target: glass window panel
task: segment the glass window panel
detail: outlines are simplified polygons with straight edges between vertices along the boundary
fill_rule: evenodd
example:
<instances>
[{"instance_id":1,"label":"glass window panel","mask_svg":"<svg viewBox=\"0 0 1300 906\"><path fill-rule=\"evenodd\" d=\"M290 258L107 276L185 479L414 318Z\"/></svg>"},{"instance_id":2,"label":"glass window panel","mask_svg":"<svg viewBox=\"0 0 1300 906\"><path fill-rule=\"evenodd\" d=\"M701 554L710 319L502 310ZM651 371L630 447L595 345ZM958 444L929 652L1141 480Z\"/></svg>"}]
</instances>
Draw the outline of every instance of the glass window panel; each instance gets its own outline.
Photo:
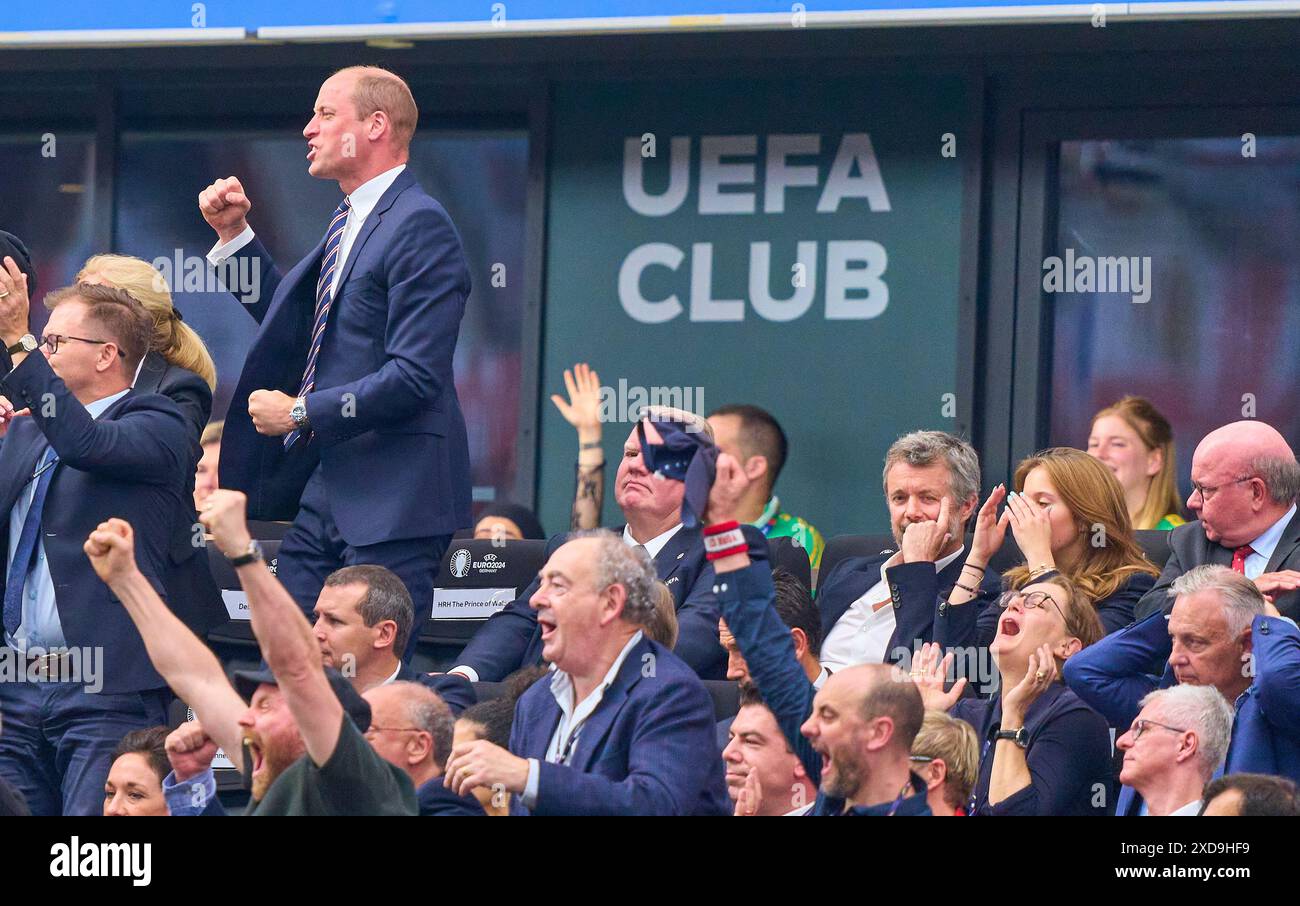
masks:
<instances>
[{"instance_id":1,"label":"glass window panel","mask_svg":"<svg viewBox=\"0 0 1300 906\"><path fill-rule=\"evenodd\" d=\"M1055 255L1150 258L1149 302L1133 302L1133 292L1065 292L1045 296L1053 314L1053 360L1050 435L1053 444L1085 447L1092 414L1126 394L1148 396L1174 425L1180 478L1185 494L1189 489L1190 458L1197 442L1211 429L1249 414L1271 423L1294 442L1300 439L1300 262L1295 255L1300 239L1300 137L1259 137L1255 158L1243 156L1241 137L1062 142L1059 174L1059 215Z\"/></svg>"}]
</instances>

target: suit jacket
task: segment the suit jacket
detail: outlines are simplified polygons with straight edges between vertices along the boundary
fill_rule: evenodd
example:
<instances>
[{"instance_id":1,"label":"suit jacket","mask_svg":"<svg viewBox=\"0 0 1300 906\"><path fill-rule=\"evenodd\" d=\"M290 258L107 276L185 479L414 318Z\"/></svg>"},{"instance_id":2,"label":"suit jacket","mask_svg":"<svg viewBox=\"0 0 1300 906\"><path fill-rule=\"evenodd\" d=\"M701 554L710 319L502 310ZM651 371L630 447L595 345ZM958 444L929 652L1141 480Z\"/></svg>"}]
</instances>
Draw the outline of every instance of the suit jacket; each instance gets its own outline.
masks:
<instances>
[{"instance_id":1,"label":"suit jacket","mask_svg":"<svg viewBox=\"0 0 1300 906\"><path fill-rule=\"evenodd\" d=\"M260 241L255 239L231 258L261 276L258 293L235 293L262 326L247 356L226 419L220 465L221 486L247 492L251 519L293 519L307 478L319 466L342 539L352 546L446 534L470 524L470 473L466 429L453 378L453 355L471 281L458 234L445 209L422 191L408 168L398 176L366 219L342 267L317 362L313 392L307 394L306 409L313 433L285 451L282 438L257 435L247 412L247 396L258 388L298 395L308 355L324 241L283 276Z\"/></svg>"},{"instance_id":2,"label":"suit jacket","mask_svg":"<svg viewBox=\"0 0 1300 906\"><path fill-rule=\"evenodd\" d=\"M518 700L508 749L519 756L539 760L538 795L534 815L730 815L723 765L714 745L715 718L711 696L693 671L673 653L644 636L630 650L614 680L581 729L568 766L546 762L545 755L562 714L547 680L533 684ZM528 813L515 796L511 813Z\"/></svg>"},{"instance_id":3,"label":"suit jacket","mask_svg":"<svg viewBox=\"0 0 1300 906\"><path fill-rule=\"evenodd\" d=\"M1135 607L1135 619L1140 621L1157 612L1168 612L1173 604L1168 592L1174 580L1193 567L1209 563L1231 566L1233 551L1207 539L1201 522L1197 520L1174 528L1168 536L1171 552L1162 572L1152 589L1143 596ZM1266 573L1287 569L1300 570L1300 510L1287 525L1266 567ZM1277 593L1274 603L1281 614L1292 619L1300 619L1300 591Z\"/></svg>"},{"instance_id":4,"label":"suit jacket","mask_svg":"<svg viewBox=\"0 0 1300 906\"><path fill-rule=\"evenodd\" d=\"M1001 591L1001 580L996 573L986 570L980 586L980 594L969 604L949 609L946 601L959 577L966 557L964 553L938 573L930 562L903 563L887 569L886 574L897 625L886 650L886 661L896 664L915 655L923 643L936 641L936 620L941 615L947 634L944 645L967 645L976 620ZM881 566L896 552L886 549L876 556L848 558L840 562L819 584L817 602L821 617L824 640L851 605L880 580Z\"/></svg>"},{"instance_id":5,"label":"suit jacket","mask_svg":"<svg viewBox=\"0 0 1300 906\"><path fill-rule=\"evenodd\" d=\"M672 536L654 559L657 574L673 594L679 626L678 640L674 653L696 671L702 679L724 679L726 666L726 653L719 643L718 632L719 609L713 589L714 575L705 555L700 530L682 527ZM492 616L477 632L458 660L458 664L474 668L480 681L500 681L515 670L542 662L541 633L529 601L540 586L540 578L533 581L516 600ZM547 560L568 538L568 533L553 536L546 550ZM622 535L623 525L612 530Z\"/></svg>"},{"instance_id":6,"label":"suit jacket","mask_svg":"<svg viewBox=\"0 0 1300 906\"><path fill-rule=\"evenodd\" d=\"M165 396L130 391L94 420L40 354L30 355L0 381L0 391L18 407L31 407L31 417L15 421L0 448L0 549L8 553L10 512L19 495L26 490L48 440L59 457L44 503L41 531L55 590L57 611L69 647L101 647L104 693L134 692L166 686L151 664L142 640L129 615L95 573L82 548L87 537L104 519L122 517L134 527L136 564L165 601L162 579L169 566L168 552L178 516L193 503L185 498L186 478L191 466L188 425L180 410ZM8 367L10 358L4 354L0 366Z\"/></svg>"},{"instance_id":7,"label":"suit jacket","mask_svg":"<svg viewBox=\"0 0 1300 906\"><path fill-rule=\"evenodd\" d=\"M1259 614L1252 623L1252 647L1255 675L1252 683L1235 704L1236 712L1224 773L1249 772L1284 775L1300 783L1300 697L1294 693L1300 686L1300 630L1284 619ZM1152 690L1172 686L1178 681L1167 661L1173 649L1164 612L1157 612L1127 629L1110 636L1071 657L1065 664L1064 679L1078 696L1102 714L1118 730L1127 729L1140 711L1140 700Z\"/></svg>"},{"instance_id":8,"label":"suit jacket","mask_svg":"<svg viewBox=\"0 0 1300 906\"><path fill-rule=\"evenodd\" d=\"M184 509L175 513L175 523L171 535L168 569L162 578L174 611L201 638L210 629L225 622L227 614L221 595L210 569L206 549L201 545L195 546L197 515L192 501L197 464L202 455L201 435L210 418L212 407L212 393L206 382L194 372L169 364L160 353L151 352L146 355L134 387L137 393L158 393L169 398L180 410L189 429L190 464L187 472Z\"/></svg>"},{"instance_id":9,"label":"suit jacket","mask_svg":"<svg viewBox=\"0 0 1300 906\"><path fill-rule=\"evenodd\" d=\"M458 717L466 709L477 703L477 694L472 684L462 676L449 674L421 673L413 669L409 664L403 663L396 677L396 681L417 682L437 693L449 707L454 717Z\"/></svg>"},{"instance_id":10,"label":"suit jacket","mask_svg":"<svg viewBox=\"0 0 1300 906\"><path fill-rule=\"evenodd\" d=\"M450 789L446 788L442 777L436 777L418 788L416 792L420 816L487 816L483 807L473 795L458 796Z\"/></svg>"}]
</instances>

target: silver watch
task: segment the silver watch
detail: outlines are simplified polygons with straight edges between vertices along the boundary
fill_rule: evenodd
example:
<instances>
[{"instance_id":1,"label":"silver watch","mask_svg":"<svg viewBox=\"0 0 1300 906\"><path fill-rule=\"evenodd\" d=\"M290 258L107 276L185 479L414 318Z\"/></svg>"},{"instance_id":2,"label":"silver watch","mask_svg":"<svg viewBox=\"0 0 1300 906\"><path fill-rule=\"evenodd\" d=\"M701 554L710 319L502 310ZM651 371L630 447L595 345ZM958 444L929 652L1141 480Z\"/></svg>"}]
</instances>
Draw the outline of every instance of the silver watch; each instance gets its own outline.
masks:
<instances>
[{"instance_id":1,"label":"silver watch","mask_svg":"<svg viewBox=\"0 0 1300 906\"><path fill-rule=\"evenodd\" d=\"M295 401L290 413L290 416L297 428L301 429L307 427L309 423L307 417L305 401L305 397L299 397Z\"/></svg>"}]
</instances>

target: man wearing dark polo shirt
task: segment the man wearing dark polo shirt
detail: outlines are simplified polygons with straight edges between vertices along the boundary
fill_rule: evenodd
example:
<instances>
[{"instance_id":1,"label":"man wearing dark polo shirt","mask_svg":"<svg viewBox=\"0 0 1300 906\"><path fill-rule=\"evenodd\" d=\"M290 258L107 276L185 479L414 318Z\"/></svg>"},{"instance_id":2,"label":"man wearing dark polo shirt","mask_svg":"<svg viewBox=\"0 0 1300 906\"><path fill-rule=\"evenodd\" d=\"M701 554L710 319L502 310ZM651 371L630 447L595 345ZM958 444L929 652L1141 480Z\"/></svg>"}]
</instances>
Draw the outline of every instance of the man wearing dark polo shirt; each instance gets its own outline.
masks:
<instances>
[{"instance_id":1,"label":"man wearing dark polo shirt","mask_svg":"<svg viewBox=\"0 0 1300 906\"><path fill-rule=\"evenodd\" d=\"M251 761L252 797L249 814L323 815L418 814L414 789L405 773L382 759L361 735L370 725L370 708L340 674L324 671L319 645L297 604L267 568L246 526L244 494L218 489L204 502L200 518L218 548L230 558L248 597L252 628L266 661L266 669L238 675L237 682L251 697L247 704L226 677L214 654L167 608L135 564L133 529L119 518L102 523L88 538L84 548L97 574L107 583L134 621L156 670L193 710L204 728L191 752L199 769L204 755L209 763L218 745L242 771L245 741ZM169 796L169 803L184 799L190 806L173 814L197 814L207 809L216 785L200 769L183 781L187 796Z\"/></svg>"}]
</instances>

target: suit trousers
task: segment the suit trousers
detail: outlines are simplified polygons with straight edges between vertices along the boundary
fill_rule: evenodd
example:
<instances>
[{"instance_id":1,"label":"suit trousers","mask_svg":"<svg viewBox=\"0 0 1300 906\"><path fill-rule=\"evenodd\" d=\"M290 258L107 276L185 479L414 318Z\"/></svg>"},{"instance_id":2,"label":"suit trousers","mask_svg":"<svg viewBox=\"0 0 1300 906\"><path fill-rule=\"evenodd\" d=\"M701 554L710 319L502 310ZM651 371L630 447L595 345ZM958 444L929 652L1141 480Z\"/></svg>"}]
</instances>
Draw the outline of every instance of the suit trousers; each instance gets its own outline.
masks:
<instances>
[{"instance_id":1,"label":"suit trousers","mask_svg":"<svg viewBox=\"0 0 1300 906\"><path fill-rule=\"evenodd\" d=\"M403 657L403 663L410 663L421 624L431 617L434 585L443 556L451 541L451 534L388 541L362 546L351 546L344 541L333 518L321 470L318 465L304 488L296 518L282 540L277 560L277 577L312 622L315 605L326 578L332 573L346 566L366 564L383 566L396 574L406 587L414 604L415 620Z\"/></svg>"},{"instance_id":2,"label":"suit trousers","mask_svg":"<svg viewBox=\"0 0 1300 906\"><path fill-rule=\"evenodd\" d=\"M172 696L167 688L130 693L90 692L82 683L24 681L0 682L0 711L3 715L3 727L0 731L0 774L22 793L33 815L102 815L105 783L111 766L113 750L128 732L167 724L167 706Z\"/></svg>"}]
</instances>

